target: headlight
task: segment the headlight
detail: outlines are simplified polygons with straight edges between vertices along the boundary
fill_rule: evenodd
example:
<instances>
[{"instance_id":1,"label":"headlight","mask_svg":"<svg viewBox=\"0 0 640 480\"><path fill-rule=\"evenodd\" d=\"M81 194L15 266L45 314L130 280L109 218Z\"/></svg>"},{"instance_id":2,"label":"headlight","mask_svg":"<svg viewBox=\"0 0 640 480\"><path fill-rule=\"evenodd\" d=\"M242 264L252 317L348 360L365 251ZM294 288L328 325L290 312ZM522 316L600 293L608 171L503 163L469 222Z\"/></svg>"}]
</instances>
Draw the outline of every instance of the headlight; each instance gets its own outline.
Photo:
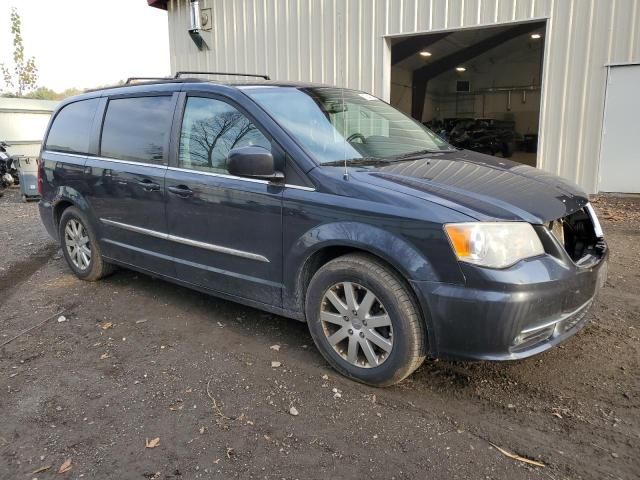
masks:
<instances>
[{"instance_id":1,"label":"headlight","mask_svg":"<svg viewBox=\"0 0 640 480\"><path fill-rule=\"evenodd\" d=\"M444 228L453 249L458 259L462 261L493 268L504 268L510 266L523 259L543 254L544 249L538 236L530 224L522 222L475 222L469 223L446 224Z\"/></svg>"}]
</instances>

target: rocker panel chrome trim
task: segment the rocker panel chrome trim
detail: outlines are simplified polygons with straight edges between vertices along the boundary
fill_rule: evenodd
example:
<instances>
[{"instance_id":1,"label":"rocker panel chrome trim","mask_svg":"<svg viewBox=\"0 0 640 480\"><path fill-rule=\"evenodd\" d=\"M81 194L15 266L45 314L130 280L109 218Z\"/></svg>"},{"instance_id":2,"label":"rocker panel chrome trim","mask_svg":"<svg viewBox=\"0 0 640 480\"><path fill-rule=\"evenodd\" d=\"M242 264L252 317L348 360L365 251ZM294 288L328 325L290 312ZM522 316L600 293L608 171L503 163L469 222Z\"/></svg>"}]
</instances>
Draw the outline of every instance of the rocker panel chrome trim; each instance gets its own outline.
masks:
<instances>
[{"instance_id":1,"label":"rocker panel chrome trim","mask_svg":"<svg viewBox=\"0 0 640 480\"><path fill-rule=\"evenodd\" d=\"M269 259L261 255L231 248L203 242L164 233L107 219L101 217L100 221L105 224L142 234L183 244L216 252L240 257L262 262L269 263Z\"/></svg>"}]
</instances>

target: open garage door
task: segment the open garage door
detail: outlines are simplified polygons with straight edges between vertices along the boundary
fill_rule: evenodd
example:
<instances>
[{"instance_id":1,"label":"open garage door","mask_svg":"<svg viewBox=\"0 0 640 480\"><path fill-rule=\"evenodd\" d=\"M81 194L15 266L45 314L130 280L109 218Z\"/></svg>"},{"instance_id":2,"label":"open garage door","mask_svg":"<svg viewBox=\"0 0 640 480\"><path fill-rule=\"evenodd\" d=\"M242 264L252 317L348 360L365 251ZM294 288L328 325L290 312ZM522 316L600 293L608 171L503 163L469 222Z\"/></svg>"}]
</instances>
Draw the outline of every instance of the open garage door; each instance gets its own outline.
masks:
<instances>
[{"instance_id":1,"label":"open garage door","mask_svg":"<svg viewBox=\"0 0 640 480\"><path fill-rule=\"evenodd\" d=\"M599 172L599 191L606 192L640 193L640 155L638 151L638 140L640 136L640 95L637 90L640 83L640 65L611 66L608 77Z\"/></svg>"},{"instance_id":2,"label":"open garage door","mask_svg":"<svg viewBox=\"0 0 640 480\"><path fill-rule=\"evenodd\" d=\"M483 28L465 29L394 38L392 42L391 104L420 121L454 145L483 153L510 158L536 167L544 44L545 22L535 22Z\"/></svg>"}]
</instances>

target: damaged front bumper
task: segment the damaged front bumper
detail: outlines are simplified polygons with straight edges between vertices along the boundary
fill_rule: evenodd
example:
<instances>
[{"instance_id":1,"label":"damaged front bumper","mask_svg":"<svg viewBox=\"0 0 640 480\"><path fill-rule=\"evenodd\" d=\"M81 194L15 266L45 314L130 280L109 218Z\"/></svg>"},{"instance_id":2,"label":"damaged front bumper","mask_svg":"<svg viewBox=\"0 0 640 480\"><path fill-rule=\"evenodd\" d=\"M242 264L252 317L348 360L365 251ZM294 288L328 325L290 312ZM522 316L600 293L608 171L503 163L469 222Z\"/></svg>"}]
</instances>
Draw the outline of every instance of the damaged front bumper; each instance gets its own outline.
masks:
<instances>
[{"instance_id":1,"label":"damaged front bumper","mask_svg":"<svg viewBox=\"0 0 640 480\"><path fill-rule=\"evenodd\" d=\"M608 252L605 248L601 256L587 265L580 265L548 255L522 261L510 268L502 270L493 270L466 264L460 264L466 280L464 285L414 281L412 284L420 299L430 333L429 344L432 355L475 360L513 360L527 357L543 352L573 335L587 323L589 310L599 289L606 281Z\"/></svg>"}]
</instances>

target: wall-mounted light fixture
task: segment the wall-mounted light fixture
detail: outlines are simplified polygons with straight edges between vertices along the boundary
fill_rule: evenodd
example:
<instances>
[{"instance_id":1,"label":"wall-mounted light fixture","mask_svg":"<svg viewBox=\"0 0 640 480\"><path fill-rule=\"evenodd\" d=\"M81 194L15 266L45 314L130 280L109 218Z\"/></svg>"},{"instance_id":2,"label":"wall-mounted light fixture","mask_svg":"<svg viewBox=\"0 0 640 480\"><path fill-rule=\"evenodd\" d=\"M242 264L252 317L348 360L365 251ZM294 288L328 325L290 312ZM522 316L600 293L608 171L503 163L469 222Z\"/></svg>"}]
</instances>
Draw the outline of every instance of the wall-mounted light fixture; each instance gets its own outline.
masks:
<instances>
[{"instance_id":1,"label":"wall-mounted light fixture","mask_svg":"<svg viewBox=\"0 0 640 480\"><path fill-rule=\"evenodd\" d=\"M424 50L419 52L419 55L423 57L430 57L432 54L428 51Z\"/></svg>"},{"instance_id":2,"label":"wall-mounted light fixture","mask_svg":"<svg viewBox=\"0 0 640 480\"><path fill-rule=\"evenodd\" d=\"M541 34L537 33L534 33L530 35L530 38L536 40L537 40L541 38Z\"/></svg>"},{"instance_id":3,"label":"wall-mounted light fixture","mask_svg":"<svg viewBox=\"0 0 640 480\"><path fill-rule=\"evenodd\" d=\"M199 50L204 50L209 48L207 44L201 35L200 32L202 28L200 6L198 0L190 0L190 24L188 32L191 38L194 42Z\"/></svg>"},{"instance_id":4,"label":"wall-mounted light fixture","mask_svg":"<svg viewBox=\"0 0 640 480\"><path fill-rule=\"evenodd\" d=\"M465 72L466 70L466 68L462 66L459 66L454 69L458 72Z\"/></svg>"}]
</instances>

